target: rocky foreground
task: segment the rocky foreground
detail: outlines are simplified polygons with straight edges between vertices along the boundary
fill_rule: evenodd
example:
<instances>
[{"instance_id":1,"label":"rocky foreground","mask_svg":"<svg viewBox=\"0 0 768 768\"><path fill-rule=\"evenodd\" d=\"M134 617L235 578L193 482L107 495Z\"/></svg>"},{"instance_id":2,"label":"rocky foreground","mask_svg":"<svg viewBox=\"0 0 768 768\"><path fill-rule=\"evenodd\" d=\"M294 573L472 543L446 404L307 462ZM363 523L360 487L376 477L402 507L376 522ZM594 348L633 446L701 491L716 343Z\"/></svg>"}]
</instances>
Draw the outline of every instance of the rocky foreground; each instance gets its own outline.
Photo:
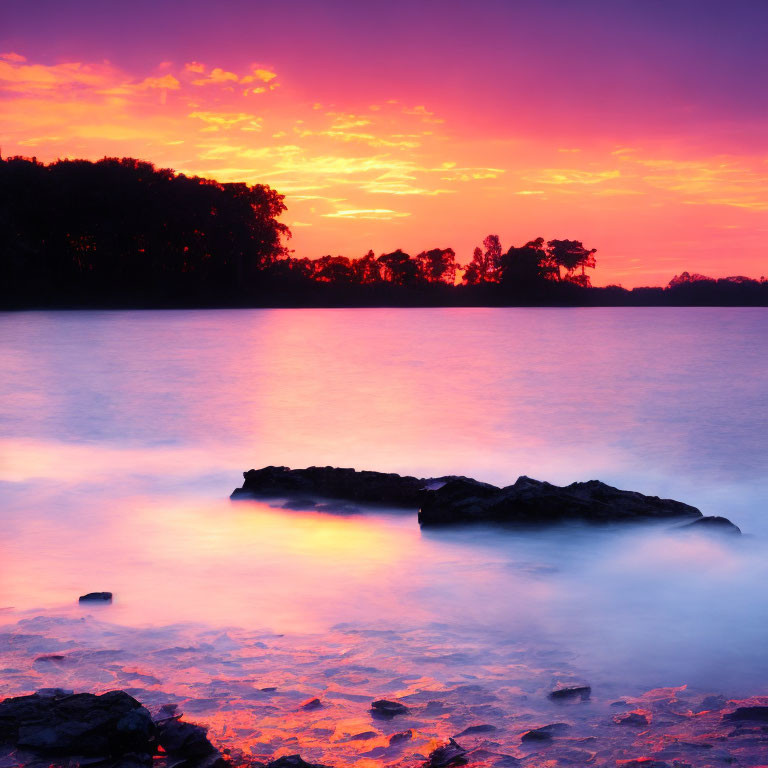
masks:
<instances>
[{"instance_id":1,"label":"rocky foreground","mask_svg":"<svg viewBox=\"0 0 768 768\"><path fill-rule=\"evenodd\" d=\"M418 509L418 519L421 527L490 523L524 526L536 526L575 522L607 524L628 522L665 521L687 523L686 527L739 534L740 529L724 517L705 516L696 508L678 501L618 489L596 480L575 483L562 487L521 475L513 485L502 488L462 476L423 478L371 471L357 471L351 468L313 467L302 469L268 466L244 472L244 484L231 493L231 498L288 497L312 504L318 498Z\"/></svg>"},{"instance_id":2,"label":"rocky foreground","mask_svg":"<svg viewBox=\"0 0 768 768\"><path fill-rule=\"evenodd\" d=\"M218 749L208 740L206 727L181 721L174 705L168 705L153 714L137 700L120 689L98 695L47 688L30 695L5 699L0 704L0 765L30 768L83 768L90 766L117 768L328 768L324 764L307 762L298 754L286 755L264 763L237 750ZM681 720L707 719L706 733L697 734L693 729L687 737L661 737L661 746L656 755L615 761L625 768L690 768L722 764L757 765L753 761L768 744L768 705L730 707L723 696L708 696L693 711L675 697L675 689L659 689L663 698L645 701L643 706L613 715L612 727L644 734L657 719L668 727ZM519 758L499 751L495 726L484 723L468 727L422 756L412 755L405 763L422 768L446 768L474 763L491 768L512 768L516 766L603 765L596 737L574 737L569 722L556 722L521 732L518 738L522 749L533 749ZM404 758L401 746L419 737L413 727L390 734L387 745L366 753L378 759ZM411 708L397 701L379 700L371 704L370 717L386 721L412 715ZM571 702L589 700L590 686L556 688L548 698ZM366 730L347 740L375 740L376 732ZM325 705L316 698L299 709L319 709ZM631 705L624 700L613 703L624 709Z\"/></svg>"}]
</instances>

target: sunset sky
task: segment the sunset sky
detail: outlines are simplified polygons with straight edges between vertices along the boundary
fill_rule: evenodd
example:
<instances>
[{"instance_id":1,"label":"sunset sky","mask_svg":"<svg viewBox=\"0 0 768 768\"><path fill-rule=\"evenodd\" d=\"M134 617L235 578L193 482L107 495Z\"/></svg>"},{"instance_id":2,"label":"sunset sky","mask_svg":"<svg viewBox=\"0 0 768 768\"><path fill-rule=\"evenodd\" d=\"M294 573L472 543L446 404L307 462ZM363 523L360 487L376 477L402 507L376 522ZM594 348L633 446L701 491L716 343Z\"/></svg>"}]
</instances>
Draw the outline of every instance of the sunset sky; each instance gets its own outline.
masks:
<instances>
[{"instance_id":1,"label":"sunset sky","mask_svg":"<svg viewBox=\"0 0 768 768\"><path fill-rule=\"evenodd\" d=\"M577 238L599 251L594 284L661 285L683 269L713 275L768 275L768 3L761 0L534 0L303 2L136 0L129 2L39 0L0 5L0 148L4 157L19 153L48 161L60 157L135 156L178 171L222 180L267 183L285 194L295 256L346 255L452 246L463 263L486 234L498 232L505 247L539 236Z\"/></svg>"}]
</instances>

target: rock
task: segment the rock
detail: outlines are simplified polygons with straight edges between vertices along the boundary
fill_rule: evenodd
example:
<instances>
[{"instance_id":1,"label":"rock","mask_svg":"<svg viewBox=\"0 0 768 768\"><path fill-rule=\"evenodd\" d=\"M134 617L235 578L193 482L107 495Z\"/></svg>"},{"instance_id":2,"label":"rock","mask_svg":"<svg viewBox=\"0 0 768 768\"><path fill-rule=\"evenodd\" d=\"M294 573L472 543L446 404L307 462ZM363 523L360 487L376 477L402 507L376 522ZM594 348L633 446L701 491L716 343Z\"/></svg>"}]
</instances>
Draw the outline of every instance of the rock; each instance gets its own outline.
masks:
<instances>
[{"instance_id":1,"label":"rock","mask_svg":"<svg viewBox=\"0 0 768 768\"><path fill-rule=\"evenodd\" d=\"M453 764L465 762L464 757L467 751L461 747L454 739L450 738L449 743L436 749L430 753L429 757L425 765L429 768L441 768Z\"/></svg>"},{"instance_id":2,"label":"rock","mask_svg":"<svg viewBox=\"0 0 768 768\"><path fill-rule=\"evenodd\" d=\"M221 758L207 738L205 728L178 720L173 714L175 706L159 709L157 721L153 721L149 711L124 691L112 691L98 696L90 693L72 694L61 689L45 689L33 695L7 699L0 703L0 743L47 755L70 756L69 762L80 764L102 762L108 758L119 760L113 766L150 765L159 744L173 760L194 760L198 768L216 768Z\"/></svg>"},{"instance_id":3,"label":"rock","mask_svg":"<svg viewBox=\"0 0 768 768\"><path fill-rule=\"evenodd\" d=\"M478 724L480 725L470 726L466 728L456 736L458 737L482 733L492 732L497 730L496 726L489 724Z\"/></svg>"},{"instance_id":4,"label":"rock","mask_svg":"<svg viewBox=\"0 0 768 768\"><path fill-rule=\"evenodd\" d=\"M568 700L577 699L584 700L589 699L591 692L591 686L583 684L576 684L558 683L556 687L548 694L548 698L555 700Z\"/></svg>"},{"instance_id":5,"label":"rock","mask_svg":"<svg viewBox=\"0 0 768 768\"><path fill-rule=\"evenodd\" d=\"M94 755L123 754L129 752L146 753L151 751L149 744L155 728L149 712L135 699L122 691L112 691L98 696L88 693L69 695L36 694L7 699L0 703L0 742L42 752L61 754Z\"/></svg>"},{"instance_id":6,"label":"rock","mask_svg":"<svg viewBox=\"0 0 768 768\"><path fill-rule=\"evenodd\" d=\"M290 469L286 467L268 466L258 470L252 469L244 473L244 484L230 495L232 499L303 494L352 501L387 504L392 506L417 508L425 485L439 483L442 479L423 479L407 476L369 471L357 471L351 468L311 467L304 469Z\"/></svg>"},{"instance_id":7,"label":"rock","mask_svg":"<svg viewBox=\"0 0 768 768\"><path fill-rule=\"evenodd\" d=\"M595 523L611 523L656 520L692 520L701 525L701 529L739 530L724 518L703 518L699 509L680 502L618 489L596 480L576 483L563 487L521 476L513 485L502 488L461 476L425 478L333 467L309 467L305 469L291 469L287 467L268 466L244 472L244 484L230 495L232 499L260 497L320 497L362 503L375 503L419 509L419 522L423 527L486 522L531 526L576 521Z\"/></svg>"},{"instance_id":8,"label":"rock","mask_svg":"<svg viewBox=\"0 0 768 768\"><path fill-rule=\"evenodd\" d=\"M413 731L409 729L408 730L401 732L396 733L389 737L389 745L392 746L396 744L411 740L413 736Z\"/></svg>"},{"instance_id":9,"label":"rock","mask_svg":"<svg viewBox=\"0 0 768 768\"><path fill-rule=\"evenodd\" d=\"M704 516L677 528L680 531L689 531L693 530L698 532L715 533L722 533L734 535L741 535L741 529L725 517L717 516Z\"/></svg>"},{"instance_id":10,"label":"rock","mask_svg":"<svg viewBox=\"0 0 768 768\"><path fill-rule=\"evenodd\" d=\"M319 698L313 698L305 701L300 705L299 709L307 711L315 710L323 707L323 705Z\"/></svg>"},{"instance_id":11,"label":"rock","mask_svg":"<svg viewBox=\"0 0 768 768\"><path fill-rule=\"evenodd\" d=\"M407 713L410 710L406 706L398 702L383 699L372 702L371 709L372 714L381 718L390 719L398 715Z\"/></svg>"},{"instance_id":12,"label":"rock","mask_svg":"<svg viewBox=\"0 0 768 768\"><path fill-rule=\"evenodd\" d=\"M267 768L327 768L321 764L315 764L309 763L303 760L297 753L296 755L291 755L283 756L267 764Z\"/></svg>"},{"instance_id":13,"label":"rock","mask_svg":"<svg viewBox=\"0 0 768 768\"><path fill-rule=\"evenodd\" d=\"M768 722L768 706L749 706L747 707L738 707L735 711L724 715L722 719L729 721L747 721Z\"/></svg>"},{"instance_id":14,"label":"rock","mask_svg":"<svg viewBox=\"0 0 768 768\"><path fill-rule=\"evenodd\" d=\"M351 736L346 740L351 741L356 741L367 740L378 737L378 734L373 731L366 731Z\"/></svg>"},{"instance_id":15,"label":"rock","mask_svg":"<svg viewBox=\"0 0 768 768\"><path fill-rule=\"evenodd\" d=\"M648 726L649 722L647 716L644 714L636 712L630 712L617 715L613 718L614 723L622 725L639 726Z\"/></svg>"},{"instance_id":16,"label":"rock","mask_svg":"<svg viewBox=\"0 0 768 768\"><path fill-rule=\"evenodd\" d=\"M521 736L521 741L526 742L534 742L551 741L554 736L571 728L567 723L558 722L528 731Z\"/></svg>"},{"instance_id":17,"label":"rock","mask_svg":"<svg viewBox=\"0 0 768 768\"><path fill-rule=\"evenodd\" d=\"M92 592L79 597L79 602L111 602L114 595L110 592Z\"/></svg>"},{"instance_id":18,"label":"rock","mask_svg":"<svg viewBox=\"0 0 768 768\"><path fill-rule=\"evenodd\" d=\"M176 757L193 758L203 757L211 754L216 751L207 738L207 729L202 726L172 718L157 725L157 741L169 755Z\"/></svg>"},{"instance_id":19,"label":"rock","mask_svg":"<svg viewBox=\"0 0 768 768\"><path fill-rule=\"evenodd\" d=\"M641 520L700 518L702 513L694 507L675 501L618 489L596 480L575 483L561 487L522 476L511 486L498 488L474 481L450 479L440 488L424 492L418 520L422 526L433 526L482 522L508 523L522 525L537 525L573 521L596 523L630 522Z\"/></svg>"},{"instance_id":20,"label":"rock","mask_svg":"<svg viewBox=\"0 0 768 768\"><path fill-rule=\"evenodd\" d=\"M666 762L649 758L639 758L637 759L622 761L617 761L620 767L621 768L672 768L672 766ZM677 767L682 768L682 766Z\"/></svg>"}]
</instances>

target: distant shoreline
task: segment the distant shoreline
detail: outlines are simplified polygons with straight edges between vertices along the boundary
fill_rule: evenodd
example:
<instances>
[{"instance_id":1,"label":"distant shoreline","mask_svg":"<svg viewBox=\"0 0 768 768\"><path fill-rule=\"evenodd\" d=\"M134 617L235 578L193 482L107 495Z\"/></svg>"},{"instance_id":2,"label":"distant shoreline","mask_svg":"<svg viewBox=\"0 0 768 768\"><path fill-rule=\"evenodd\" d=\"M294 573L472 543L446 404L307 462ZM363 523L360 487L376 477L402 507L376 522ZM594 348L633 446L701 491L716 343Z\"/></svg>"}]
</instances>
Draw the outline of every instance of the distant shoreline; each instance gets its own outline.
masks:
<instances>
[{"instance_id":1,"label":"distant shoreline","mask_svg":"<svg viewBox=\"0 0 768 768\"><path fill-rule=\"evenodd\" d=\"M660 302L643 301L621 303L613 302L557 303L492 303L404 301L398 302L364 303L322 301L301 303L288 301L258 302L114 302L86 302L74 303L64 302L12 304L0 303L0 312L69 311L127 311L194 310L301 309L513 309L575 309L610 308L768 308L768 302L684 302L678 301Z\"/></svg>"}]
</instances>

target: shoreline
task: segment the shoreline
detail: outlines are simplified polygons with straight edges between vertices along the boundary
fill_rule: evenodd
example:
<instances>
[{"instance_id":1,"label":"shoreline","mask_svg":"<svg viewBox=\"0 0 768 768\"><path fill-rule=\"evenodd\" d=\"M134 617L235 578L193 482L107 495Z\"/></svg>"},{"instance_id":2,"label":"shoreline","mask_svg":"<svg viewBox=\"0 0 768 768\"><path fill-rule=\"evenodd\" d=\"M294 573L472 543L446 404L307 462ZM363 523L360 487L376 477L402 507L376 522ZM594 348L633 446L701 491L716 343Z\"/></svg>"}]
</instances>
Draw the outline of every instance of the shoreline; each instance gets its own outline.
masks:
<instances>
[{"instance_id":1,"label":"shoreline","mask_svg":"<svg viewBox=\"0 0 768 768\"><path fill-rule=\"evenodd\" d=\"M99 694L121 689L153 711L207 728L209 740L218 753L194 756L185 765L220 765L204 761L224 756L221 765L284 768L292 766L274 761L298 754L309 764L370 767L393 764L438 767L430 755L454 739L464 753L445 764L500 768L545 764L610 766L625 765L653 768L733 762L743 766L757 765L768 743L768 690L757 690L750 696L668 680L665 687L632 686L600 677L585 680L582 670L553 648L529 648L522 642L496 648L492 657L464 658L470 647L438 629L403 632L350 626L307 637L247 631L177 628L165 638L156 629L126 628L85 619L92 630L101 624L101 634L88 636L80 621L49 616L19 622L16 647L12 654L17 673L4 676L2 699L47 687ZM371 705L380 699L400 705L381 714ZM210 654L221 655L222 666L206 670ZM80 765L64 760L48 759L47 765ZM19 678L10 692L9 677ZM69 685L73 673L81 683ZM29 651L46 646L47 653ZM738 712L748 706L762 709ZM55 639L63 633L70 641Z\"/></svg>"}]
</instances>

